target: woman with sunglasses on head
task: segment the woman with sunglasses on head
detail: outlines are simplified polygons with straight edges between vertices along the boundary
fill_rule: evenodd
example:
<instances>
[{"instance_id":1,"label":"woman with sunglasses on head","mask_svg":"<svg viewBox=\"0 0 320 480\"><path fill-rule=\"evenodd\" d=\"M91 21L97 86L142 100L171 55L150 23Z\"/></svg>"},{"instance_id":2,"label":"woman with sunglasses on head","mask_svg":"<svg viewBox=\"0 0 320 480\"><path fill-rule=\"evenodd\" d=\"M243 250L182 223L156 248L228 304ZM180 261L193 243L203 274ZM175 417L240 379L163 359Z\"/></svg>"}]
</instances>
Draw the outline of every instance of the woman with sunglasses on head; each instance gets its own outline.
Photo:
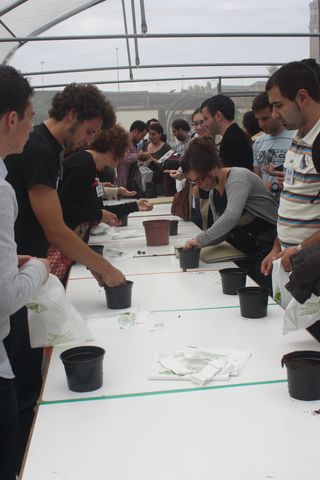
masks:
<instances>
[{"instance_id":1,"label":"woman with sunglasses on head","mask_svg":"<svg viewBox=\"0 0 320 480\"><path fill-rule=\"evenodd\" d=\"M271 286L271 280L261 275L260 270L261 259L271 250L276 234L277 210L277 203L260 178L247 169L238 167L223 167L218 155L214 140L210 137L199 137L190 142L182 162L183 175L192 183L198 185L201 189L209 191L210 205L214 220L213 225L193 239L187 241L184 248L189 249L218 244L225 240L248 255L247 259L240 265L246 267L249 274L261 285Z\"/></svg>"}]
</instances>

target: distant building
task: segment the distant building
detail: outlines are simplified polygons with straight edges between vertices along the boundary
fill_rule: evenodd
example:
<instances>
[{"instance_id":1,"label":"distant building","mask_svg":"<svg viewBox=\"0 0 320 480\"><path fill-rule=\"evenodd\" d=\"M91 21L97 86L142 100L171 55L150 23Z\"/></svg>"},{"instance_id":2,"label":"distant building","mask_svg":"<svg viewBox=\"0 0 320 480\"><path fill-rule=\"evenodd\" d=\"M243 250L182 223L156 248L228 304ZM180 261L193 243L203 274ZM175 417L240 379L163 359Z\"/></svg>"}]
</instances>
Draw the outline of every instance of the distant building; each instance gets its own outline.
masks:
<instances>
[{"instance_id":1,"label":"distant building","mask_svg":"<svg viewBox=\"0 0 320 480\"><path fill-rule=\"evenodd\" d=\"M112 104L116 112L118 121L128 130L134 120L139 120L146 121L151 118L158 118L168 136L169 142L174 142L174 138L171 131L171 122L177 118L182 118L190 122L192 113L207 98L218 93L215 87L211 93L195 93L191 91L185 90L181 92L158 93L145 91L127 92L105 92L105 95ZM255 95L263 91L265 87L265 81L257 81L249 85L229 85L223 86L222 93L233 98L236 106L236 120L241 124L243 113L251 109L252 100ZM33 100L34 109L35 111L34 124L40 123L47 117L52 98L56 91L50 91L36 90Z\"/></svg>"},{"instance_id":2,"label":"distant building","mask_svg":"<svg viewBox=\"0 0 320 480\"><path fill-rule=\"evenodd\" d=\"M309 33L319 33L319 19L318 4L318 0L312 0L309 5L310 9L310 14ZM320 62L320 37L310 37L310 57L315 58L318 63Z\"/></svg>"}]
</instances>

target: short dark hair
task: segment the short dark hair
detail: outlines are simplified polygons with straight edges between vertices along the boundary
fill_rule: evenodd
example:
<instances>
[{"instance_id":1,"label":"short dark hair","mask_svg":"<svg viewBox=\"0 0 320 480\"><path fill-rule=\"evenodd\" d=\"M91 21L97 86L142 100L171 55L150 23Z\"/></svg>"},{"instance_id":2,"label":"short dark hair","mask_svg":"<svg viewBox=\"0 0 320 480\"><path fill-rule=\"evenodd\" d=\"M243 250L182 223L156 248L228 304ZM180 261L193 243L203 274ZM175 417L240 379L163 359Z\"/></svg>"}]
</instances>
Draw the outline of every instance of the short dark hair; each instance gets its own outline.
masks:
<instances>
[{"instance_id":1,"label":"short dark hair","mask_svg":"<svg viewBox=\"0 0 320 480\"><path fill-rule=\"evenodd\" d=\"M148 120L147 121L146 123L147 129L150 129L150 125L153 124L155 124L160 123L158 119L154 118L152 118Z\"/></svg>"},{"instance_id":2,"label":"short dark hair","mask_svg":"<svg viewBox=\"0 0 320 480\"><path fill-rule=\"evenodd\" d=\"M152 130L153 130L162 135L164 132L163 128L160 123L154 123L149 126L149 131Z\"/></svg>"},{"instance_id":3,"label":"short dark hair","mask_svg":"<svg viewBox=\"0 0 320 480\"><path fill-rule=\"evenodd\" d=\"M132 130L137 130L139 132L143 132L144 130L148 130L146 123L140 120L137 120L133 122L130 127L130 132L134 131Z\"/></svg>"},{"instance_id":4,"label":"short dark hair","mask_svg":"<svg viewBox=\"0 0 320 480\"><path fill-rule=\"evenodd\" d=\"M252 104L252 110L255 114L256 113L266 108L270 108L268 109L272 110L272 107L273 108L269 101L267 92L262 92L255 97Z\"/></svg>"},{"instance_id":5,"label":"short dark hair","mask_svg":"<svg viewBox=\"0 0 320 480\"><path fill-rule=\"evenodd\" d=\"M105 96L96 86L91 84L83 85L72 83L64 88L64 90L55 94L52 101L52 105L49 111L49 116L60 122L71 110L74 110L80 122L98 117L102 119L103 124L102 129L110 129L116 123L116 117L112 106Z\"/></svg>"},{"instance_id":6,"label":"short dark hair","mask_svg":"<svg viewBox=\"0 0 320 480\"><path fill-rule=\"evenodd\" d=\"M302 60L301 59L301 63L308 66L308 67L312 69L318 78L320 79L320 67L316 60L313 58L307 58Z\"/></svg>"},{"instance_id":7,"label":"short dark hair","mask_svg":"<svg viewBox=\"0 0 320 480\"><path fill-rule=\"evenodd\" d=\"M27 79L23 77L21 73L12 67L5 65L0 65L0 118L6 113L12 111L17 112L18 118L22 121L30 98L33 92L33 90Z\"/></svg>"},{"instance_id":8,"label":"short dark hair","mask_svg":"<svg viewBox=\"0 0 320 480\"><path fill-rule=\"evenodd\" d=\"M181 129L187 132L191 131L190 130L190 126L188 122L186 120L182 119L177 119L172 122L172 126L171 127L177 130Z\"/></svg>"},{"instance_id":9,"label":"short dark hair","mask_svg":"<svg viewBox=\"0 0 320 480\"><path fill-rule=\"evenodd\" d=\"M195 138L190 142L181 162L181 167L184 174L188 173L189 171L193 170L199 174L204 177L214 168L222 168L222 163L219 158L217 148L213 138L209 136Z\"/></svg>"},{"instance_id":10,"label":"short dark hair","mask_svg":"<svg viewBox=\"0 0 320 480\"><path fill-rule=\"evenodd\" d=\"M215 115L218 110L223 114L226 119L230 121L234 120L235 116L235 105L232 99L224 95L219 94L212 97L204 101L201 106L201 111L205 107L207 107L212 117Z\"/></svg>"},{"instance_id":11,"label":"short dark hair","mask_svg":"<svg viewBox=\"0 0 320 480\"><path fill-rule=\"evenodd\" d=\"M122 158L128 149L130 145L130 140L128 134L124 128L117 124L109 129L107 130L103 130L96 135L93 140L89 147L89 149L102 153L112 152L115 156L118 159Z\"/></svg>"},{"instance_id":12,"label":"short dark hair","mask_svg":"<svg viewBox=\"0 0 320 480\"><path fill-rule=\"evenodd\" d=\"M313 68L312 68L305 62L294 61L284 65L269 78L266 85L266 92L270 91L274 87L278 87L282 96L292 101L294 100L299 89L305 89L311 98L316 102L320 103L320 85L319 78Z\"/></svg>"},{"instance_id":13,"label":"short dark hair","mask_svg":"<svg viewBox=\"0 0 320 480\"><path fill-rule=\"evenodd\" d=\"M261 131L261 129L253 111L251 110L249 111L244 113L243 118L243 125L246 131L251 137L255 135Z\"/></svg>"}]
</instances>

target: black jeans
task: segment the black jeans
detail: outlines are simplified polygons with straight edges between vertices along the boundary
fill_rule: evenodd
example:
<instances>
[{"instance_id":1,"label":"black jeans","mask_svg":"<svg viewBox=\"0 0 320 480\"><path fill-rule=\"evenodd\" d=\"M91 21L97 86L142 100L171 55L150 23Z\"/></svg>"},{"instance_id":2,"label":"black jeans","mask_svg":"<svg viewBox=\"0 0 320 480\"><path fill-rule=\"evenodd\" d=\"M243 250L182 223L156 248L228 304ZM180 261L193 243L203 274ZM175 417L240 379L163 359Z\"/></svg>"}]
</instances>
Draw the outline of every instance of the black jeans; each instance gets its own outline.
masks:
<instances>
[{"instance_id":1,"label":"black jeans","mask_svg":"<svg viewBox=\"0 0 320 480\"><path fill-rule=\"evenodd\" d=\"M14 384L14 380L9 380L0 378L0 480L15 480L16 476L16 458L17 436L17 406L15 389Z\"/></svg>"},{"instance_id":2,"label":"black jeans","mask_svg":"<svg viewBox=\"0 0 320 480\"><path fill-rule=\"evenodd\" d=\"M19 473L32 424L34 416L34 410L42 388L42 370L43 348L31 348L30 343L28 324L27 309L24 307L10 317L11 330L9 335L4 341L7 352L15 377L14 383L17 397L18 413L18 434L17 457L17 463L16 472Z\"/></svg>"}]
</instances>

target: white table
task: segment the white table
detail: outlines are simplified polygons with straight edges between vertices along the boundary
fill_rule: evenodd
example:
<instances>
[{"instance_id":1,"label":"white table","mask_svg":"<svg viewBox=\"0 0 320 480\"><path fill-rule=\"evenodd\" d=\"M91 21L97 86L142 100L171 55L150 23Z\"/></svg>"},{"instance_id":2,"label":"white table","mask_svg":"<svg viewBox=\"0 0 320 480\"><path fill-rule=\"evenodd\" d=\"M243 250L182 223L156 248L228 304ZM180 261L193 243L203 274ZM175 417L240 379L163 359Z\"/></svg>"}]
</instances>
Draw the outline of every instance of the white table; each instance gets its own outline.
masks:
<instances>
[{"instance_id":1,"label":"white table","mask_svg":"<svg viewBox=\"0 0 320 480\"><path fill-rule=\"evenodd\" d=\"M86 318L96 338L93 343L106 349L103 387L95 392L79 393L69 391L59 355L62 348L54 349L22 480L97 480L111 478L115 480L188 480L214 478L218 480L286 480L317 479L320 473L317 459L320 430L319 402L302 402L291 399L287 393L286 372L280 366L282 355L294 350L319 349L319 344L304 331L282 337L282 310L270 299L267 318L247 320L240 316L238 296L223 296L218 268L232 266L232 263L201 265L193 271L182 272L173 251L177 237L170 237L170 245L162 247L144 247L145 256L113 259L112 263L123 271L127 278L134 281L132 307L153 313L147 323L120 330L118 320L119 311L107 309L104 292L85 268L75 265L68 286L68 294L77 308ZM186 381L158 381L147 379L155 356L161 350L178 350L188 345L203 347L228 347L251 351L252 355L240 375L226 382L212 382L203 388ZM117 241L117 248L142 250L143 236ZM151 215L170 217L170 205L157 205ZM195 227L182 223L180 236L195 231ZM144 212L138 212L133 223L140 230Z\"/></svg>"},{"instance_id":2,"label":"white table","mask_svg":"<svg viewBox=\"0 0 320 480\"><path fill-rule=\"evenodd\" d=\"M317 479L320 475L320 465L318 461L318 448L320 440L320 416L314 413L320 409L320 402L303 402L289 399L286 383L169 394L46 405L40 407L24 473L23 480L97 480L105 479L122 480L181 480L208 479L231 480L286 480Z\"/></svg>"},{"instance_id":3,"label":"white table","mask_svg":"<svg viewBox=\"0 0 320 480\"><path fill-rule=\"evenodd\" d=\"M188 346L216 348L228 347L253 352L240 375L233 377L228 381L211 381L207 387L214 389L218 386L226 386L252 384L286 379L286 371L281 368L280 360L284 354L300 348L307 350L315 348L315 341L305 331L296 335L282 336L281 310L279 306L271 305L266 319L245 319L241 317L239 308L154 313L146 324L120 329L118 320L109 318L91 319L87 323L95 338L91 343L103 347L106 351L104 362L104 385L94 392L80 393L68 390L64 369L59 354L67 348L56 348L53 353L47 379L42 398L44 402L58 400L108 396L123 396L148 392L156 392L185 389L198 389L198 385L186 380L148 380L156 354L163 350L176 351Z\"/></svg>"}]
</instances>

